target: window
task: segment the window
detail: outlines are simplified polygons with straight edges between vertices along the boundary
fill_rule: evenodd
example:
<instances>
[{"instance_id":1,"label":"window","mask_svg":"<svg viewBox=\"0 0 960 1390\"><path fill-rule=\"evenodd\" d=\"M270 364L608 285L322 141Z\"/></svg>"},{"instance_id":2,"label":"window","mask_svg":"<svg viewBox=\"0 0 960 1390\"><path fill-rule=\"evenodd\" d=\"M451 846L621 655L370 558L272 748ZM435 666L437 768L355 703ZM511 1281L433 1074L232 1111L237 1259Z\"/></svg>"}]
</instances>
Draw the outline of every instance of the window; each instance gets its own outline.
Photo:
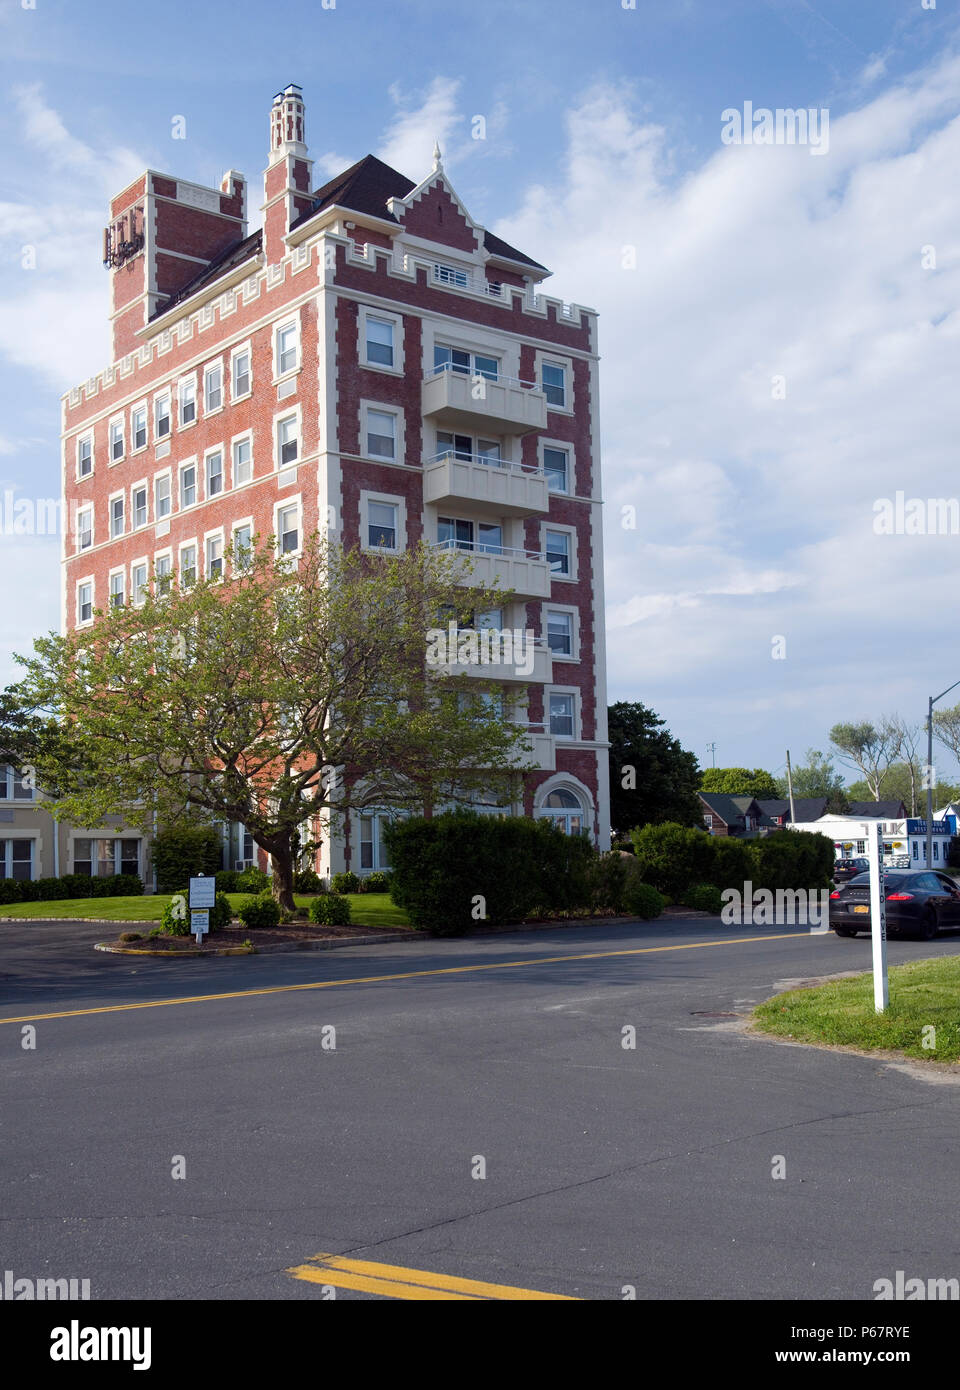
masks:
<instances>
[{"instance_id":1,"label":"window","mask_svg":"<svg viewBox=\"0 0 960 1390\"><path fill-rule=\"evenodd\" d=\"M919 842L916 840L912 840L912 857L915 861L919 859Z\"/></svg>"},{"instance_id":2,"label":"window","mask_svg":"<svg viewBox=\"0 0 960 1390\"><path fill-rule=\"evenodd\" d=\"M298 362L298 324L294 322L278 328L276 334L276 370L277 376L281 376L296 369Z\"/></svg>"},{"instance_id":3,"label":"window","mask_svg":"<svg viewBox=\"0 0 960 1390\"><path fill-rule=\"evenodd\" d=\"M299 508L295 503L278 509L277 514L277 533L278 543L281 554L288 554L295 553L299 548Z\"/></svg>"},{"instance_id":4,"label":"window","mask_svg":"<svg viewBox=\"0 0 960 1390\"><path fill-rule=\"evenodd\" d=\"M24 774L23 769L18 769L10 765L0 764L0 801L17 801L32 802L34 798L34 787Z\"/></svg>"},{"instance_id":5,"label":"window","mask_svg":"<svg viewBox=\"0 0 960 1390\"><path fill-rule=\"evenodd\" d=\"M135 607L142 607L146 599L148 578L147 566L144 562L132 566L132 600Z\"/></svg>"},{"instance_id":6,"label":"window","mask_svg":"<svg viewBox=\"0 0 960 1390\"><path fill-rule=\"evenodd\" d=\"M278 467L282 468L296 463L299 450L298 425L298 419L296 415L292 415L279 421L277 427L277 449Z\"/></svg>"},{"instance_id":7,"label":"window","mask_svg":"<svg viewBox=\"0 0 960 1390\"><path fill-rule=\"evenodd\" d=\"M438 522L438 542L459 550L476 550L483 553L502 554L502 528L499 524L469 521L453 518L439 517Z\"/></svg>"},{"instance_id":8,"label":"window","mask_svg":"<svg viewBox=\"0 0 960 1390\"><path fill-rule=\"evenodd\" d=\"M125 509L124 498L122 494L111 499L110 506L110 533L112 539L123 535L125 527Z\"/></svg>"},{"instance_id":9,"label":"window","mask_svg":"<svg viewBox=\"0 0 960 1390\"><path fill-rule=\"evenodd\" d=\"M224 483L223 472L223 453L219 450L215 453L207 456L206 463L206 494L208 499L220 494L223 490Z\"/></svg>"},{"instance_id":10,"label":"window","mask_svg":"<svg viewBox=\"0 0 960 1390\"><path fill-rule=\"evenodd\" d=\"M863 854L866 852L866 840L856 840L855 845L856 853Z\"/></svg>"},{"instance_id":11,"label":"window","mask_svg":"<svg viewBox=\"0 0 960 1390\"><path fill-rule=\"evenodd\" d=\"M565 367L555 364L543 363L541 369L541 379L542 387L548 403L562 408L566 406L566 387L565 383L566 373Z\"/></svg>"},{"instance_id":12,"label":"window","mask_svg":"<svg viewBox=\"0 0 960 1390\"><path fill-rule=\"evenodd\" d=\"M159 521L171 515L171 481L169 473L155 479L155 519Z\"/></svg>"},{"instance_id":13,"label":"window","mask_svg":"<svg viewBox=\"0 0 960 1390\"><path fill-rule=\"evenodd\" d=\"M194 505L197 500L197 474L196 465L190 464L181 468L180 475L180 508L184 509Z\"/></svg>"},{"instance_id":14,"label":"window","mask_svg":"<svg viewBox=\"0 0 960 1390\"><path fill-rule=\"evenodd\" d=\"M144 484L133 489L132 499L133 509L133 525L135 530L143 527L147 524L148 516L148 495L147 488Z\"/></svg>"},{"instance_id":15,"label":"window","mask_svg":"<svg viewBox=\"0 0 960 1390\"><path fill-rule=\"evenodd\" d=\"M123 458L125 450L124 445L124 423L122 419L110 423L109 429L110 447L110 456L111 462L115 462Z\"/></svg>"},{"instance_id":16,"label":"window","mask_svg":"<svg viewBox=\"0 0 960 1390\"><path fill-rule=\"evenodd\" d=\"M436 371L447 370L466 375L479 376L492 380L498 380L500 365L499 359L483 354L478 354L436 343L434 350L434 366Z\"/></svg>"},{"instance_id":17,"label":"window","mask_svg":"<svg viewBox=\"0 0 960 1390\"><path fill-rule=\"evenodd\" d=\"M253 536L251 524L243 524L235 527L233 534L233 552L235 569L242 571L246 570L249 566L253 548Z\"/></svg>"},{"instance_id":18,"label":"window","mask_svg":"<svg viewBox=\"0 0 960 1390\"><path fill-rule=\"evenodd\" d=\"M391 867L382 829L393 819L387 813L379 811L366 811L359 816L360 840L360 870L385 870Z\"/></svg>"},{"instance_id":19,"label":"window","mask_svg":"<svg viewBox=\"0 0 960 1390\"><path fill-rule=\"evenodd\" d=\"M564 612L552 610L547 612L547 634L548 648L555 656L573 656L573 614Z\"/></svg>"},{"instance_id":20,"label":"window","mask_svg":"<svg viewBox=\"0 0 960 1390\"><path fill-rule=\"evenodd\" d=\"M468 284L468 272L464 269L457 268L444 263L434 263L434 280L441 283L465 288Z\"/></svg>"},{"instance_id":21,"label":"window","mask_svg":"<svg viewBox=\"0 0 960 1390\"><path fill-rule=\"evenodd\" d=\"M394 367L394 338L395 326L392 321L366 317L366 358L369 363Z\"/></svg>"},{"instance_id":22,"label":"window","mask_svg":"<svg viewBox=\"0 0 960 1390\"><path fill-rule=\"evenodd\" d=\"M168 554L157 558L155 567L157 596L162 597L170 592L172 581L172 557Z\"/></svg>"},{"instance_id":23,"label":"window","mask_svg":"<svg viewBox=\"0 0 960 1390\"><path fill-rule=\"evenodd\" d=\"M249 438L235 441L232 446L233 468L233 487L239 487L251 481L252 475L252 465L251 442Z\"/></svg>"},{"instance_id":24,"label":"window","mask_svg":"<svg viewBox=\"0 0 960 1390\"><path fill-rule=\"evenodd\" d=\"M570 560L570 533L547 530L545 534L545 546L546 556L552 575L570 576L571 571Z\"/></svg>"},{"instance_id":25,"label":"window","mask_svg":"<svg viewBox=\"0 0 960 1390\"><path fill-rule=\"evenodd\" d=\"M549 715L550 733L556 737L567 738L573 738L575 733L574 724L575 711L574 706L574 694L555 694L551 693L549 697Z\"/></svg>"},{"instance_id":26,"label":"window","mask_svg":"<svg viewBox=\"0 0 960 1390\"><path fill-rule=\"evenodd\" d=\"M370 408L367 412L367 451L369 455L393 459L396 455L396 418L394 414Z\"/></svg>"},{"instance_id":27,"label":"window","mask_svg":"<svg viewBox=\"0 0 960 1390\"><path fill-rule=\"evenodd\" d=\"M89 435L79 438L77 448L77 471L80 478L88 477L93 471L93 437Z\"/></svg>"},{"instance_id":28,"label":"window","mask_svg":"<svg viewBox=\"0 0 960 1390\"><path fill-rule=\"evenodd\" d=\"M221 409L223 402L223 367L218 363L207 368L204 374L204 394L205 412L209 413Z\"/></svg>"},{"instance_id":29,"label":"window","mask_svg":"<svg viewBox=\"0 0 960 1390\"><path fill-rule=\"evenodd\" d=\"M114 608L123 608L125 601L125 580L124 573L122 572L111 574L109 583L110 591L110 605Z\"/></svg>"},{"instance_id":30,"label":"window","mask_svg":"<svg viewBox=\"0 0 960 1390\"><path fill-rule=\"evenodd\" d=\"M559 788L549 792L537 813L540 817L551 820L564 833L570 835L584 833L585 827L583 809L579 798L570 790Z\"/></svg>"},{"instance_id":31,"label":"window","mask_svg":"<svg viewBox=\"0 0 960 1390\"><path fill-rule=\"evenodd\" d=\"M368 506L368 545L373 548L380 547L392 550L397 549L397 504L369 501Z\"/></svg>"},{"instance_id":32,"label":"window","mask_svg":"<svg viewBox=\"0 0 960 1390\"><path fill-rule=\"evenodd\" d=\"M92 546L93 542L93 511L91 507L85 507L77 511L77 550L83 550Z\"/></svg>"},{"instance_id":33,"label":"window","mask_svg":"<svg viewBox=\"0 0 960 1390\"><path fill-rule=\"evenodd\" d=\"M109 876L119 873L139 875L139 839L99 838L79 838L74 841L73 852L73 871L78 874L92 877Z\"/></svg>"},{"instance_id":34,"label":"window","mask_svg":"<svg viewBox=\"0 0 960 1390\"><path fill-rule=\"evenodd\" d=\"M180 549L180 579L181 587L185 589L191 587L196 583L197 575L197 553L195 545L191 544Z\"/></svg>"},{"instance_id":35,"label":"window","mask_svg":"<svg viewBox=\"0 0 960 1390\"><path fill-rule=\"evenodd\" d=\"M154 425L155 439L161 439L170 433L170 410L171 406L170 395L167 391L155 398L154 407Z\"/></svg>"},{"instance_id":36,"label":"window","mask_svg":"<svg viewBox=\"0 0 960 1390\"><path fill-rule=\"evenodd\" d=\"M27 881L33 878L33 839L2 839L0 843L0 878Z\"/></svg>"},{"instance_id":37,"label":"window","mask_svg":"<svg viewBox=\"0 0 960 1390\"><path fill-rule=\"evenodd\" d=\"M78 584L77 593L77 620L79 624L85 624L91 622L93 617L93 584L89 581Z\"/></svg>"},{"instance_id":38,"label":"window","mask_svg":"<svg viewBox=\"0 0 960 1390\"><path fill-rule=\"evenodd\" d=\"M209 579L220 579L223 574L223 541L221 536L207 537L206 544L206 574Z\"/></svg>"},{"instance_id":39,"label":"window","mask_svg":"<svg viewBox=\"0 0 960 1390\"><path fill-rule=\"evenodd\" d=\"M232 359L232 395L234 400L250 393L251 387L250 360L250 352L248 348L236 353Z\"/></svg>"},{"instance_id":40,"label":"window","mask_svg":"<svg viewBox=\"0 0 960 1390\"><path fill-rule=\"evenodd\" d=\"M568 454L566 450L545 447L543 451L543 463L548 482L549 491L567 492L568 488Z\"/></svg>"},{"instance_id":41,"label":"window","mask_svg":"<svg viewBox=\"0 0 960 1390\"><path fill-rule=\"evenodd\" d=\"M147 444L147 411L146 406L139 406L132 411L132 432L133 450L139 450L145 448Z\"/></svg>"},{"instance_id":42,"label":"window","mask_svg":"<svg viewBox=\"0 0 960 1390\"><path fill-rule=\"evenodd\" d=\"M196 385L194 379L190 378L179 383L179 424L181 428L196 421Z\"/></svg>"},{"instance_id":43,"label":"window","mask_svg":"<svg viewBox=\"0 0 960 1390\"><path fill-rule=\"evenodd\" d=\"M469 461L475 458L482 463L499 466L502 462L500 441L498 441L452 433L444 431L437 431L438 457L452 457Z\"/></svg>"}]
</instances>

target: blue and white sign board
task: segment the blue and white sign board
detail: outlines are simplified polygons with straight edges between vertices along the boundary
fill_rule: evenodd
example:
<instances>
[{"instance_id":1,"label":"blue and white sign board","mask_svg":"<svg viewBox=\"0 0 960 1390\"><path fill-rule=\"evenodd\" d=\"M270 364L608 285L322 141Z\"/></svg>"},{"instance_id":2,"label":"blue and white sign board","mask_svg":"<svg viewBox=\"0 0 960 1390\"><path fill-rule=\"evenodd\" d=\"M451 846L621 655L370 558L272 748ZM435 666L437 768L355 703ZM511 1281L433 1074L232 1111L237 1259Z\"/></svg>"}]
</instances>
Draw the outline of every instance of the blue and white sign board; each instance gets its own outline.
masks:
<instances>
[{"instance_id":1,"label":"blue and white sign board","mask_svg":"<svg viewBox=\"0 0 960 1390\"><path fill-rule=\"evenodd\" d=\"M216 880L214 876L199 876L189 878L189 905L191 909L208 909L215 906Z\"/></svg>"},{"instance_id":2,"label":"blue and white sign board","mask_svg":"<svg viewBox=\"0 0 960 1390\"><path fill-rule=\"evenodd\" d=\"M206 909L192 909L190 914L191 920L191 933L196 936L198 943L202 935L208 934L209 928L209 911Z\"/></svg>"}]
</instances>

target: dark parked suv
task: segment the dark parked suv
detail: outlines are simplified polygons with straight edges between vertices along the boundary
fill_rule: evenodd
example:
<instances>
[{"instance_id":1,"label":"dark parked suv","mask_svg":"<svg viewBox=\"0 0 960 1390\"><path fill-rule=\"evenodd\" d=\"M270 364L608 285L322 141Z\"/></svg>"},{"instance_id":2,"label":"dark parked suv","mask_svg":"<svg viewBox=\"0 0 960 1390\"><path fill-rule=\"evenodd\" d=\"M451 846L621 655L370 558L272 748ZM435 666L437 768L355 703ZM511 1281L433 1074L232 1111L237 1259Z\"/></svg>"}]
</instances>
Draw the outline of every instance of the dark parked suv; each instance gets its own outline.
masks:
<instances>
[{"instance_id":1,"label":"dark parked suv","mask_svg":"<svg viewBox=\"0 0 960 1390\"><path fill-rule=\"evenodd\" d=\"M941 930L960 929L960 885L948 876L933 870L908 870L886 869L884 873L885 915L887 929L891 934L900 933L931 941ZM830 896L829 911L830 925L838 936L851 937L871 930L870 891L870 873L855 876L847 883L834 889Z\"/></svg>"},{"instance_id":2,"label":"dark parked suv","mask_svg":"<svg viewBox=\"0 0 960 1390\"><path fill-rule=\"evenodd\" d=\"M869 860L863 856L858 858L841 859L836 861L833 872L833 884L845 883L857 874L869 871Z\"/></svg>"}]
</instances>

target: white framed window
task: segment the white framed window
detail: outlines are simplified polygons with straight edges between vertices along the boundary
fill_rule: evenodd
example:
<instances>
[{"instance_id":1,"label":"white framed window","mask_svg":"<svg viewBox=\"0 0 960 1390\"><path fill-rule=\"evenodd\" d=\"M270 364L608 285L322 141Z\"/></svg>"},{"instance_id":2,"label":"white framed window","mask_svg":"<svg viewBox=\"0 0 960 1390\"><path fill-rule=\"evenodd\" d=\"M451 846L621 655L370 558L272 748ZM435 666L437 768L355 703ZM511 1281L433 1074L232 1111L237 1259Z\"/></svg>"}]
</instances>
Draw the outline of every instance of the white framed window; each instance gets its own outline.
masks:
<instances>
[{"instance_id":1,"label":"white framed window","mask_svg":"<svg viewBox=\"0 0 960 1390\"><path fill-rule=\"evenodd\" d=\"M295 465L299 457L300 445L300 427L299 412L277 418L276 423L276 465L278 470Z\"/></svg>"},{"instance_id":2,"label":"white framed window","mask_svg":"<svg viewBox=\"0 0 960 1390\"><path fill-rule=\"evenodd\" d=\"M577 537L575 527L556 525L544 525L542 529L543 540L542 547L550 568L551 581L575 581L578 575Z\"/></svg>"},{"instance_id":3,"label":"white framed window","mask_svg":"<svg viewBox=\"0 0 960 1390\"><path fill-rule=\"evenodd\" d=\"M6 802L17 801L31 803L35 800L35 788L31 779L26 774L24 769L0 763L0 802Z\"/></svg>"},{"instance_id":4,"label":"white framed window","mask_svg":"<svg viewBox=\"0 0 960 1390\"><path fill-rule=\"evenodd\" d=\"M403 373L403 321L402 316L361 305L359 315L360 363L365 366L398 375Z\"/></svg>"},{"instance_id":5,"label":"white framed window","mask_svg":"<svg viewBox=\"0 0 960 1390\"><path fill-rule=\"evenodd\" d=\"M131 594L132 602L135 607L142 607L146 600L148 591L148 566L146 560L138 560L131 567Z\"/></svg>"},{"instance_id":6,"label":"white framed window","mask_svg":"<svg viewBox=\"0 0 960 1390\"><path fill-rule=\"evenodd\" d=\"M81 581L77 584L76 615L77 626L89 625L93 621L94 607L94 586L92 577Z\"/></svg>"},{"instance_id":7,"label":"white framed window","mask_svg":"<svg viewBox=\"0 0 960 1390\"><path fill-rule=\"evenodd\" d=\"M253 526L251 518L235 523L232 530L232 560L234 571L242 573L248 569L253 555Z\"/></svg>"},{"instance_id":8,"label":"white framed window","mask_svg":"<svg viewBox=\"0 0 960 1390\"><path fill-rule=\"evenodd\" d=\"M218 449L206 455L205 462L205 478L206 496L208 500L222 493L224 488L223 449Z\"/></svg>"},{"instance_id":9,"label":"white framed window","mask_svg":"<svg viewBox=\"0 0 960 1390\"><path fill-rule=\"evenodd\" d=\"M131 414L131 430L132 452L138 452L147 447L148 439L148 419L146 402L133 407Z\"/></svg>"},{"instance_id":10,"label":"white framed window","mask_svg":"<svg viewBox=\"0 0 960 1390\"><path fill-rule=\"evenodd\" d=\"M197 485L197 469L195 460L181 466L179 472L179 506L181 510L194 506L198 500Z\"/></svg>"},{"instance_id":11,"label":"white framed window","mask_svg":"<svg viewBox=\"0 0 960 1390\"><path fill-rule=\"evenodd\" d=\"M81 551L92 547L94 531L94 513L91 504L78 509L76 516L76 550Z\"/></svg>"},{"instance_id":12,"label":"white framed window","mask_svg":"<svg viewBox=\"0 0 960 1390\"><path fill-rule=\"evenodd\" d=\"M109 421L109 443L110 451L109 456L111 464L123 459L125 453L124 420L122 416Z\"/></svg>"},{"instance_id":13,"label":"white framed window","mask_svg":"<svg viewBox=\"0 0 960 1390\"><path fill-rule=\"evenodd\" d=\"M253 477L252 439L249 434L232 441L232 483L234 488L243 486L251 481Z\"/></svg>"},{"instance_id":14,"label":"white framed window","mask_svg":"<svg viewBox=\"0 0 960 1390\"><path fill-rule=\"evenodd\" d=\"M497 380L501 373L501 359L490 353L481 353L436 342L434 348L434 372L449 371L473 377L482 377L489 380Z\"/></svg>"},{"instance_id":15,"label":"white framed window","mask_svg":"<svg viewBox=\"0 0 960 1390\"><path fill-rule=\"evenodd\" d=\"M553 409L569 410L569 376L570 370L569 363L546 359L540 359L540 387L546 396L548 405Z\"/></svg>"},{"instance_id":16,"label":"white framed window","mask_svg":"<svg viewBox=\"0 0 960 1390\"><path fill-rule=\"evenodd\" d=\"M234 402L250 394L252 390L252 358L250 344L245 344L234 349L231 355L231 397Z\"/></svg>"},{"instance_id":17,"label":"white framed window","mask_svg":"<svg viewBox=\"0 0 960 1390\"><path fill-rule=\"evenodd\" d=\"M125 529L125 500L123 492L111 497L109 501L110 535L111 539L123 536Z\"/></svg>"},{"instance_id":18,"label":"white framed window","mask_svg":"<svg viewBox=\"0 0 960 1390\"><path fill-rule=\"evenodd\" d=\"M218 580L222 578L224 570L223 547L223 535L222 530L205 537L205 569L206 579Z\"/></svg>"},{"instance_id":19,"label":"white framed window","mask_svg":"<svg viewBox=\"0 0 960 1390\"><path fill-rule=\"evenodd\" d=\"M154 478L154 496L155 502L154 513L155 519L158 523L171 515L172 506L171 499L171 475L168 469Z\"/></svg>"},{"instance_id":20,"label":"white framed window","mask_svg":"<svg viewBox=\"0 0 960 1390\"><path fill-rule=\"evenodd\" d=\"M217 362L207 366L204 371L204 408L205 414L213 413L220 410L223 405L223 362Z\"/></svg>"},{"instance_id":21,"label":"white framed window","mask_svg":"<svg viewBox=\"0 0 960 1390\"><path fill-rule=\"evenodd\" d=\"M578 738L578 696L576 691L565 689L550 689L546 695L549 731L555 738L571 740Z\"/></svg>"},{"instance_id":22,"label":"white framed window","mask_svg":"<svg viewBox=\"0 0 960 1390\"><path fill-rule=\"evenodd\" d=\"M109 581L110 607L115 608L122 608L125 603L125 574L123 570L110 572Z\"/></svg>"},{"instance_id":23,"label":"white framed window","mask_svg":"<svg viewBox=\"0 0 960 1390\"><path fill-rule=\"evenodd\" d=\"M121 873L140 876L140 838L88 837L75 838L72 845L73 857L73 872L79 875L95 877L108 876Z\"/></svg>"},{"instance_id":24,"label":"white framed window","mask_svg":"<svg viewBox=\"0 0 960 1390\"><path fill-rule=\"evenodd\" d=\"M178 384L178 424L180 428L195 424L197 417L196 386L196 376L192 376L182 379Z\"/></svg>"},{"instance_id":25,"label":"white framed window","mask_svg":"<svg viewBox=\"0 0 960 1390\"><path fill-rule=\"evenodd\" d=\"M396 812L392 813L377 809L368 809L359 813L357 818L359 847L359 872L382 870L388 870L391 866L383 832L385 826L398 817Z\"/></svg>"},{"instance_id":26,"label":"white framed window","mask_svg":"<svg viewBox=\"0 0 960 1390\"><path fill-rule=\"evenodd\" d=\"M93 434L86 434L77 439L77 475L80 479L90 476L93 471Z\"/></svg>"},{"instance_id":27,"label":"white framed window","mask_svg":"<svg viewBox=\"0 0 960 1390\"><path fill-rule=\"evenodd\" d=\"M191 588L197 581L197 547L194 541L180 547L179 556L179 571L181 588L186 589Z\"/></svg>"},{"instance_id":28,"label":"white framed window","mask_svg":"<svg viewBox=\"0 0 960 1390\"><path fill-rule=\"evenodd\" d=\"M370 458L397 461L403 458L402 439L402 416L399 410L387 408L378 403L363 401L361 405L361 452Z\"/></svg>"},{"instance_id":29,"label":"white framed window","mask_svg":"<svg viewBox=\"0 0 960 1390\"><path fill-rule=\"evenodd\" d=\"M588 828L588 821L580 794L567 787L555 787L546 793L535 810L535 817L549 820L566 835L584 834Z\"/></svg>"},{"instance_id":30,"label":"white framed window","mask_svg":"<svg viewBox=\"0 0 960 1390\"><path fill-rule=\"evenodd\" d=\"M148 502L149 496L146 480L134 485L131 491L131 512L133 529L137 530L146 526L148 522Z\"/></svg>"},{"instance_id":31,"label":"white framed window","mask_svg":"<svg viewBox=\"0 0 960 1390\"><path fill-rule=\"evenodd\" d=\"M157 597L161 598L169 594L172 586L172 555L170 551L166 551L155 556L154 571Z\"/></svg>"},{"instance_id":32,"label":"white framed window","mask_svg":"<svg viewBox=\"0 0 960 1390\"><path fill-rule=\"evenodd\" d=\"M278 326L275 332L275 378L280 378L295 371L299 367L300 349L300 337L299 320L291 320Z\"/></svg>"},{"instance_id":33,"label":"white framed window","mask_svg":"<svg viewBox=\"0 0 960 1390\"><path fill-rule=\"evenodd\" d=\"M154 399L154 435L155 441L159 441L169 435L171 427L171 393L167 390L156 395Z\"/></svg>"},{"instance_id":34,"label":"white framed window","mask_svg":"<svg viewBox=\"0 0 960 1390\"><path fill-rule=\"evenodd\" d=\"M376 550L398 552L407 548L406 524L406 506L403 498L393 495L361 490L360 502L361 524L361 547L366 550Z\"/></svg>"},{"instance_id":35,"label":"white framed window","mask_svg":"<svg viewBox=\"0 0 960 1390\"><path fill-rule=\"evenodd\" d=\"M552 441L540 440L538 444L539 459L540 465L547 477L549 491L567 494L573 490L571 486L573 475L570 446Z\"/></svg>"},{"instance_id":36,"label":"white framed window","mask_svg":"<svg viewBox=\"0 0 960 1390\"><path fill-rule=\"evenodd\" d=\"M544 633L549 651L554 658L561 660L576 661L580 660L579 645L579 612L576 607L544 607Z\"/></svg>"},{"instance_id":37,"label":"white framed window","mask_svg":"<svg viewBox=\"0 0 960 1390\"><path fill-rule=\"evenodd\" d=\"M459 287L467 287L469 283L469 272L464 268L441 262L435 262L433 268L433 278L437 283Z\"/></svg>"},{"instance_id":38,"label":"white framed window","mask_svg":"<svg viewBox=\"0 0 960 1390\"><path fill-rule=\"evenodd\" d=\"M275 509L275 530L277 549L281 555L296 556L300 553L301 543L300 498L277 505Z\"/></svg>"},{"instance_id":39,"label":"white framed window","mask_svg":"<svg viewBox=\"0 0 960 1390\"><path fill-rule=\"evenodd\" d=\"M21 838L5 837L0 840L0 879L11 879L19 881L31 881L34 877L34 839L25 837Z\"/></svg>"}]
</instances>

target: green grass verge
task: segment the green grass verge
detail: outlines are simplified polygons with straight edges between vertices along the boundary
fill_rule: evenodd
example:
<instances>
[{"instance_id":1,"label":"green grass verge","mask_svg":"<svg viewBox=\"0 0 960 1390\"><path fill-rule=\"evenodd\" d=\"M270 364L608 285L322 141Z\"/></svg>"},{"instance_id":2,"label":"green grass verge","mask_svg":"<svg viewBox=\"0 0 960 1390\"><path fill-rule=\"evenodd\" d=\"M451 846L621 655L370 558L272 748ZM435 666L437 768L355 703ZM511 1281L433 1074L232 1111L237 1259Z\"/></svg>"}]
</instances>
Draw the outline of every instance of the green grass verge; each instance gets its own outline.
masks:
<instances>
[{"instance_id":1,"label":"green grass verge","mask_svg":"<svg viewBox=\"0 0 960 1390\"><path fill-rule=\"evenodd\" d=\"M64 919L85 919L139 922L158 922L171 895L158 894L148 896L76 899L1 905L0 918ZM352 925L397 929L409 928L409 920L405 912L393 904L388 894L348 894L352 910ZM248 894L229 894L228 898L234 911ZM310 896L296 895L297 906L307 907L312 900Z\"/></svg>"},{"instance_id":2,"label":"green grass verge","mask_svg":"<svg viewBox=\"0 0 960 1390\"><path fill-rule=\"evenodd\" d=\"M960 955L912 962L889 970L889 1008L880 1015L874 1011L872 973L832 982L817 987L790 991L758 1006L752 1015L757 1030L806 1042L853 1047L867 1051L880 1049L898 1051L910 1058L947 1062L960 1061Z\"/></svg>"}]
</instances>

